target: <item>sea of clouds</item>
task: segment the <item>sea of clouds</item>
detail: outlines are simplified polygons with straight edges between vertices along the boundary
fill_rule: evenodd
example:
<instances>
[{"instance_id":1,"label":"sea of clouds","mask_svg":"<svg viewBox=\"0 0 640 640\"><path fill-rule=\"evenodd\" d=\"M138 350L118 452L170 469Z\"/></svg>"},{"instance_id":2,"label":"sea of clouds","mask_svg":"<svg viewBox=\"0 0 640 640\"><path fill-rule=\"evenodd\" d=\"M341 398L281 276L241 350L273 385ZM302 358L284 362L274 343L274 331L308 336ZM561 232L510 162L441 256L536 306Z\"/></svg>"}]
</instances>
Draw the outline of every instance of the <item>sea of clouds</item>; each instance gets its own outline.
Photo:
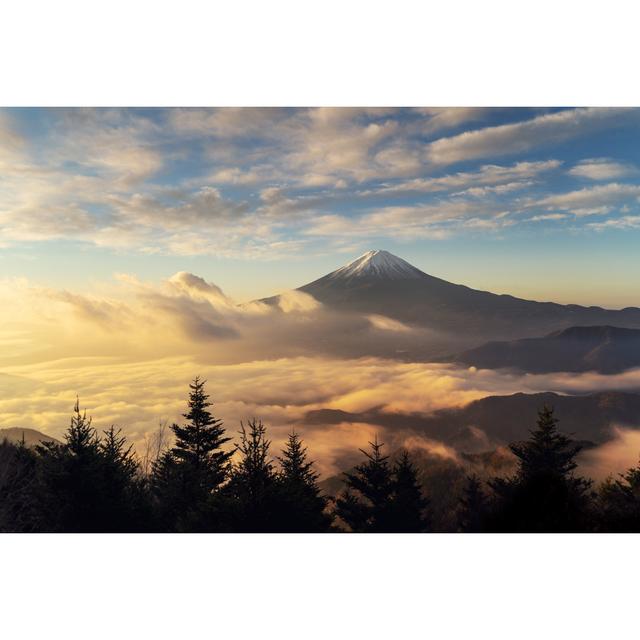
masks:
<instances>
[{"instance_id":1,"label":"sea of clouds","mask_svg":"<svg viewBox=\"0 0 640 640\"><path fill-rule=\"evenodd\" d=\"M30 426L58 438L66 429L76 393L99 429L117 423L140 449L162 421L180 421L190 380L197 374L206 380L216 414L235 435L242 420L257 416L267 424L275 453L292 428L301 433L324 476L339 471L347 452L356 452L375 436L386 438L390 445L425 449L455 461L457 453L443 444L367 423L305 425L306 412L324 408L359 413L375 408L389 413L428 413L438 409L460 406L488 395L548 391L563 393L640 389L640 368L610 377L594 373L535 375L477 369L406 358L411 345L444 345L450 337L408 327L388 318L335 313L300 291L285 292L273 305L257 302L237 306L218 286L182 271L163 283L145 283L125 274L93 288L92 294L45 288L24 280L0 281L0 427ZM638 462L640 435L622 425L613 425L612 441L583 456L585 468L598 478Z\"/></svg>"}]
</instances>

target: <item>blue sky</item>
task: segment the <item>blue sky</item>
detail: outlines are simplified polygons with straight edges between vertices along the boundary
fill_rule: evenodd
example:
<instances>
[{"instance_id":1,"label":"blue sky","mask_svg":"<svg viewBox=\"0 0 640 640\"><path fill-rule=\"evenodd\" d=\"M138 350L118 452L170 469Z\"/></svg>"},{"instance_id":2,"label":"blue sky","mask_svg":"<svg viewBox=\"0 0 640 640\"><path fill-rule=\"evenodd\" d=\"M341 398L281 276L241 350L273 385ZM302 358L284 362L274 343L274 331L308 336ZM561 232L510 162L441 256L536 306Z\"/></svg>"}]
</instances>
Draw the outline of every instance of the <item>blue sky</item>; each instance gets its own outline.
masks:
<instances>
[{"instance_id":1,"label":"blue sky","mask_svg":"<svg viewBox=\"0 0 640 640\"><path fill-rule=\"evenodd\" d=\"M0 111L0 268L5 277L22 277L51 286L87 291L120 272L156 281L184 269L211 280L237 299L249 299L304 284L371 248L383 248L398 254L429 273L471 286L533 298L618 307L640 304L640 251L640 109L331 109L7 109Z\"/></svg>"}]
</instances>

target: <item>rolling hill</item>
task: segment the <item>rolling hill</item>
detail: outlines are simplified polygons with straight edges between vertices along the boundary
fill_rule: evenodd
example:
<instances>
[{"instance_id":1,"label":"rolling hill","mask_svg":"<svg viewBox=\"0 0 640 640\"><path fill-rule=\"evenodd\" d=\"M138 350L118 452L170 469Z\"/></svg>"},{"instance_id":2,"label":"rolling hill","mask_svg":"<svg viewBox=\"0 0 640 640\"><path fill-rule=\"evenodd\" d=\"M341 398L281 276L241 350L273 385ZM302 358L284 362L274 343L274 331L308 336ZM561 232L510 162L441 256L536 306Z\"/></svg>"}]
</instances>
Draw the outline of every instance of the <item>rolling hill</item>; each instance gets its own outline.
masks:
<instances>
[{"instance_id":1,"label":"rolling hill","mask_svg":"<svg viewBox=\"0 0 640 640\"><path fill-rule=\"evenodd\" d=\"M25 446L29 447L33 447L42 442L51 442L58 443L59 441L52 437L42 433L34 429L17 427L0 429L0 442L7 440L12 443L17 444L21 442L24 437Z\"/></svg>"},{"instance_id":2,"label":"rolling hill","mask_svg":"<svg viewBox=\"0 0 640 640\"><path fill-rule=\"evenodd\" d=\"M462 407L442 409L430 414L413 413L409 414L389 413L377 408L362 412L354 413L331 409L321 409L308 412L304 421L310 425L327 425L343 423L365 423L382 426L389 434L400 431L405 435L415 434L443 442L461 451L473 452L488 451L512 442L528 438L530 429L534 427L538 410L545 404L554 407L561 431L572 434L573 439L599 444L612 438L612 426L640 427L640 393L603 392L580 396L570 396L547 392L534 394L518 393L506 396L489 396L472 402Z\"/></svg>"}]
</instances>

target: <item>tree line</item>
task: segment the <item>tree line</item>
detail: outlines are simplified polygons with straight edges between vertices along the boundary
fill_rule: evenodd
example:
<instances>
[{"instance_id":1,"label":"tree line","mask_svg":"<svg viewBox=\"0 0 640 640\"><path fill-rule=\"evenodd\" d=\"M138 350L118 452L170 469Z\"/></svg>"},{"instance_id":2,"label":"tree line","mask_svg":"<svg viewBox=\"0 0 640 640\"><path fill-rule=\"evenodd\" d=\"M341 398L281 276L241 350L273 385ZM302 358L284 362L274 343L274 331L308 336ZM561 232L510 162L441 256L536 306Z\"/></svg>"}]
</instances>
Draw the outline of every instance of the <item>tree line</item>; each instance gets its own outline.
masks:
<instances>
[{"instance_id":1,"label":"tree line","mask_svg":"<svg viewBox=\"0 0 640 640\"><path fill-rule=\"evenodd\" d=\"M323 494L314 465L298 433L292 432L279 456L272 457L265 425L256 418L240 425L239 442L233 447L221 420L213 416L204 381L197 378L191 383L183 425L172 424L174 443L166 448L159 439L155 455L139 460L123 433L113 426L99 434L77 401L63 443L42 442L33 448L5 441L0 444L0 532L356 532L360 533L427 532L433 530L431 503L419 480L419 471L406 450L392 462L376 438L363 453L362 462L343 474L343 487L334 497ZM578 476L576 458L582 447L559 430L552 408L543 407L528 440L509 445L518 465L513 475L482 480L476 475L467 476L461 493L453 503L455 527L450 530L468 532L640 532L640 465L595 487L591 480Z\"/></svg>"}]
</instances>

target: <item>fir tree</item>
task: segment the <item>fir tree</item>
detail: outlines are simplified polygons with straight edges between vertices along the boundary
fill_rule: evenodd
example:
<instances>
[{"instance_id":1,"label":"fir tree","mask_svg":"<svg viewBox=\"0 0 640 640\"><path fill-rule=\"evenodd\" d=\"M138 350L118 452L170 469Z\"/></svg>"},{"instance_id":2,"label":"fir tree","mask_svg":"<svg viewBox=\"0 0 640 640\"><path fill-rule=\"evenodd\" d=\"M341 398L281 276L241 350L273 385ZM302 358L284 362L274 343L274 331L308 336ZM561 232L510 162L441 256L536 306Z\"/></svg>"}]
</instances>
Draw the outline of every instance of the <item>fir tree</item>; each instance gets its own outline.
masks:
<instances>
[{"instance_id":1,"label":"fir tree","mask_svg":"<svg viewBox=\"0 0 640 640\"><path fill-rule=\"evenodd\" d=\"M629 469L624 474L620 474L618 479L608 478L601 486L598 494L599 520L599 530L607 532L640 532L640 465Z\"/></svg>"},{"instance_id":2,"label":"fir tree","mask_svg":"<svg viewBox=\"0 0 640 640\"><path fill-rule=\"evenodd\" d=\"M0 442L0 532L30 532L39 530L39 515L34 504L33 487L36 474L36 457L33 451L25 447L24 435L22 441L17 445L4 441Z\"/></svg>"},{"instance_id":3,"label":"fir tree","mask_svg":"<svg viewBox=\"0 0 640 640\"><path fill-rule=\"evenodd\" d=\"M487 500L482 488L482 485L477 475L471 475L467 477L462 496L460 500L460 508L458 516L459 520L459 531L464 532L476 533L483 531L487 508Z\"/></svg>"},{"instance_id":4,"label":"fir tree","mask_svg":"<svg viewBox=\"0 0 640 640\"><path fill-rule=\"evenodd\" d=\"M392 472L392 494L391 513L389 523L391 531L402 532L422 532L428 530L429 522L425 512L429 503L423 495L417 476L417 471L410 459L408 452L404 451L394 465Z\"/></svg>"},{"instance_id":5,"label":"fir tree","mask_svg":"<svg viewBox=\"0 0 640 640\"><path fill-rule=\"evenodd\" d=\"M183 415L187 422L181 426L174 424L172 427L176 440L175 444L171 451L177 461L186 464L195 471L202 490L209 492L220 486L226 479L228 472L228 465L232 452L225 452L221 447L231 439L224 436L225 432L221 420L214 418L208 408L213 404L208 401L209 396L204 391L205 382L196 377L190 385L190 390L187 413Z\"/></svg>"},{"instance_id":6,"label":"fir tree","mask_svg":"<svg viewBox=\"0 0 640 640\"><path fill-rule=\"evenodd\" d=\"M153 466L152 485L157 502L157 509L163 528L182 530L205 530L212 526L206 513L212 496L228 478L233 451L224 451L223 446L231 439L226 436L221 420L214 418L209 409L212 404L204 389L205 382L196 377L190 385L188 410L183 416L186 421L182 426L175 424L171 427L175 437L175 444L169 451L165 452Z\"/></svg>"},{"instance_id":7,"label":"fir tree","mask_svg":"<svg viewBox=\"0 0 640 640\"><path fill-rule=\"evenodd\" d=\"M282 531L291 532L312 532L327 531L331 524L331 518L326 512L327 500L321 495L321 491L317 483L318 475L314 470L312 461L307 460L307 451L297 433L292 432L289 436L281 457L278 458L282 469L278 475L279 487L282 498L280 517L280 527Z\"/></svg>"},{"instance_id":8,"label":"fir tree","mask_svg":"<svg viewBox=\"0 0 640 640\"><path fill-rule=\"evenodd\" d=\"M233 502L233 530L245 532L264 532L277 531L280 527L276 516L281 507L278 493L277 478L272 461L269 456L270 441L266 439L266 428L260 420L248 420L247 427L241 422L240 441L236 448L241 457L234 467L232 477L225 493Z\"/></svg>"},{"instance_id":9,"label":"fir tree","mask_svg":"<svg viewBox=\"0 0 640 640\"><path fill-rule=\"evenodd\" d=\"M51 442L43 442L35 448L38 454L38 476L35 488L35 494L41 519L40 526L46 531L83 532L95 532L104 531L107 526L103 517L101 498L104 493L104 485L103 470L98 436L85 412L81 413L77 398L70 424L65 434L65 443L61 445Z\"/></svg>"},{"instance_id":10,"label":"fir tree","mask_svg":"<svg viewBox=\"0 0 640 640\"><path fill-rule=\"evenodd\" d=\"M104 531L139 531L148 526L149 513L146 494L138 463L133 450L133 445L127 445L126 437L121 434L121 430L112 425L109 429L104 431L104 435L99 444L99 450L102 460L102 468L104 488L104 494L102 498L102 515L107 527Z\"/></svg>"},{"instance_id":11,"label":"fir tree","mask_svg":"<svg viewBox=\"0 0 640 640\"><path fill-rule=\"evenodd\" d=\"M392 510L391 506L393 487L391 472L388 462L388 457L382 454L383 443L378 443L377 436L373 443L369 443L372 449L371 453L360 450L366 457L366 461L355 467L353 472L344 474L347 489L336 501L336 515L349 526L353 532L384 532L392 530L391 524Z\"/></svg>"},{"instance_id":12,"label":"fir tree","mask_svg":"<svg viewBox=\"0 0 640 640\"><path fill-rule=\"evenodd\" d=\"M80 459L87 458L93 458L98 454L99 448L99 440L98 435L95 429L92 425L92 417L87 418L86 410L81 414L79 404L79 398L76 398L76 402L74 406L74 414L71 419L70 425L65 435L65 439L68 452Z\"/></svg>"},{"instance_id":13,"label":"fir tree","mask_svg":"<svg viewBox=\"0 0 640 640\"><path fill-rule=\"evenodd\" d=\"M518 460L518 469L515 477L507 480L496 478L490 484L497 497L492 527L498 530L530 532L558 532L583 530L588 524L588 490L591 482L572 475L576 467L575 457L582 447L558 431L556 419L551 408L545 407L539 412L537 427L526 442L513 444L509 447Z\"/></svg>"},{"instance_id":14,"label":"fir tree","mask_svg":"<svg viewBox=\"0 0 640 640\"><path fill-rule=\"evenodd\" d=\"M542 474L549 474L567 478L576 467L575 458L582 447L557 430L558 421L554 416L552 408L545 406L539 411L536 429L531 431L531 438L524 443L516 443L509 446L511 450L519 460L519 476L524 479Z\"/></svg>"},{"instance_id":15,"label":"fir tree","mask_svg":"<svg viewBox=\"0 0 640 640\"><path fill-rule=\"evenodd\" d=\"M135 457L132 444L127 446L126 436L121 435L122 430L112 425L109 429L104 431L104 435L102 439L99 443L99 449L105 465L109 471L120 474L122 481L126 482L134 479L138 472L138 464Z\"/></svg>"}]
</instances>

